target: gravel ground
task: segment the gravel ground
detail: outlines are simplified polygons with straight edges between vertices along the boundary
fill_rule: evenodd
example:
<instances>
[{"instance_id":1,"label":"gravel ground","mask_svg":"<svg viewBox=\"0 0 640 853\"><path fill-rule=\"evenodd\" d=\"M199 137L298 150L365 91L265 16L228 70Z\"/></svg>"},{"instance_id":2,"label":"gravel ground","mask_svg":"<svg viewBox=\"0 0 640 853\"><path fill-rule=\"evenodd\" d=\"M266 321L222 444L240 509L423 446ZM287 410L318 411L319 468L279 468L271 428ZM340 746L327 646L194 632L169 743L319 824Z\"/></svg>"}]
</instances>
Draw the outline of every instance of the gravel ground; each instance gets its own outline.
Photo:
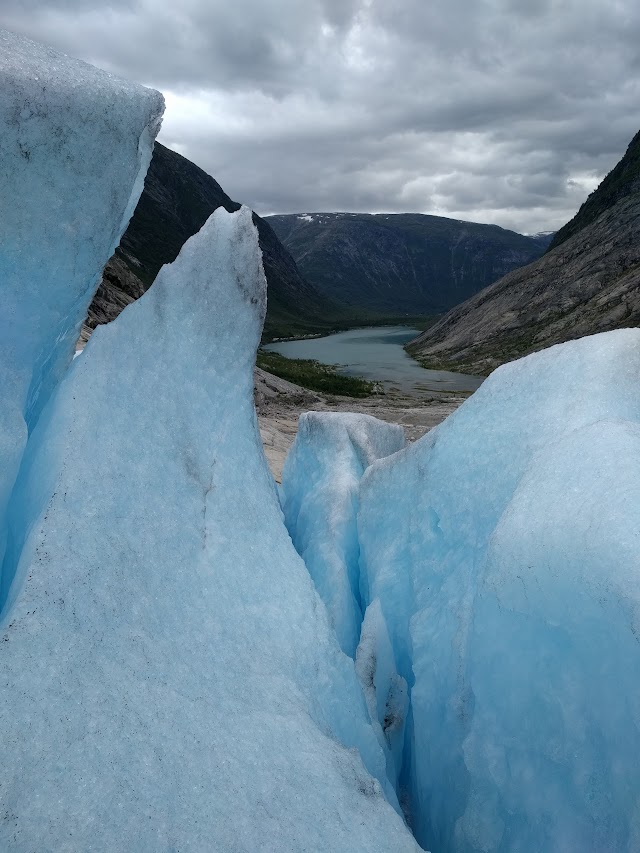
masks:
<instances>
[{"instance_id":1,"label":"gravel ground","mask_svg":"<svg viewBox=\"0 0 640 853\"><path fill-rule=\"evenodd\" d=\"M428 396L410 396L393 393L381 394L363 399L326 395L304 389L256 368L254 389L255 399L261 435L267 459L276 481L280 482L285 456L296 435L298 418L301 413L307 411L340 411L365 413L386 421L401 424L409 441L414 441L443 420L463 402L467 395L442 392L430 392Z\"/></svg>"}]
</instances>

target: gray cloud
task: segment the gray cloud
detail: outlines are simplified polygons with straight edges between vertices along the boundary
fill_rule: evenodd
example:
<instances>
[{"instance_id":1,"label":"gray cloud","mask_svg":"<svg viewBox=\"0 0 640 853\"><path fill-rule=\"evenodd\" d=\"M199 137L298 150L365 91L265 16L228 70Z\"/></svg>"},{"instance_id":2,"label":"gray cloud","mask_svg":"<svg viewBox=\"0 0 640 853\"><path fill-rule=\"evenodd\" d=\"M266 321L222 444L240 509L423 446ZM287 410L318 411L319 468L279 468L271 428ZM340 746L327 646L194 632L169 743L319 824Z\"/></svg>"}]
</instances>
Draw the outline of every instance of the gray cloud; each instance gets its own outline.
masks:
<instances>
[{"instance_id":1,"label":"gray cloud","mask_svg":"<svg viewBox=\"0 0 640 853\"><path fill-rule=\"evenodd\" d=\"M49 0L2 0L0 24L115 72L164 90L169 102L161 139L209 171L231 195L263 213L322 210L417 211L490 222L526 231L555 229L570 218L591 189L616 162L640 124L640 6L633 0L301 0L137 0Z\"/></svg>"}]
</instances>

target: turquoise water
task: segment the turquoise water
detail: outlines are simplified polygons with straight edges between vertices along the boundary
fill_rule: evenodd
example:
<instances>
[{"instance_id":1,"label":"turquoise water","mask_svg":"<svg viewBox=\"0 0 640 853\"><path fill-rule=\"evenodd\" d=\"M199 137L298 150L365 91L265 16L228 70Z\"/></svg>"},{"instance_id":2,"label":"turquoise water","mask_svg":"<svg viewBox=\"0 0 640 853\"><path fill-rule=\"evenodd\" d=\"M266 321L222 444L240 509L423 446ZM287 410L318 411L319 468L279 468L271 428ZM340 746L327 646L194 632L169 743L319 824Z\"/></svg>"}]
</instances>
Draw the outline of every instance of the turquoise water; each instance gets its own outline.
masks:
<instances>
[{"instance_id":1,"label":"turquoise water","mask_svg":"<svg viewBox=\"0 0 640 853\"><path fill-rule=\"evenodd\" d=\"M424 369L405 352L403 345L417 336L420 330L400 326L391 326L348 330L325 337L294 341L279 342L264 346L266 350L277 352L291 358L314 359L325 364L335 365L340 373L383 383L386 391L397 390L406 393L419 393L425 391L475 391L482 382L483 378L450 372Z\"/></svg>"}]
</instances>

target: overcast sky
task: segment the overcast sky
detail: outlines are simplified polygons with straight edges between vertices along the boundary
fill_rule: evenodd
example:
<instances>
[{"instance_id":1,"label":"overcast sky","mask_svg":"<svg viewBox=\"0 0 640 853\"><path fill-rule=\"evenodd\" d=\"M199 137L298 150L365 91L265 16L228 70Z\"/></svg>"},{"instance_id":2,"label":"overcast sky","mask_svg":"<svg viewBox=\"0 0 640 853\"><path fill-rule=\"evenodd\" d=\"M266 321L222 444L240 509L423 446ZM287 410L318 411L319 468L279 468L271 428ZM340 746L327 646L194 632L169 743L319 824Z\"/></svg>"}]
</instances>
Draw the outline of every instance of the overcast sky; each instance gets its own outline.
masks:
<instances>
[{"instance_id":1,"label":"overcast sky","mask_svg":"<svg viewBox=\"0 0 640 853\"><path fill-rule=\"evenodd\" d=\"M160 140L194 161L217 179L229 194L263 214L318 211L423 212L500 225L527 233L555 229L569 220L586 196L619 159L640 125L640 2L636 0L48 0L0 0L0 24L118 74L162 90L168 103Z\"/></svg>"}]
</instances>

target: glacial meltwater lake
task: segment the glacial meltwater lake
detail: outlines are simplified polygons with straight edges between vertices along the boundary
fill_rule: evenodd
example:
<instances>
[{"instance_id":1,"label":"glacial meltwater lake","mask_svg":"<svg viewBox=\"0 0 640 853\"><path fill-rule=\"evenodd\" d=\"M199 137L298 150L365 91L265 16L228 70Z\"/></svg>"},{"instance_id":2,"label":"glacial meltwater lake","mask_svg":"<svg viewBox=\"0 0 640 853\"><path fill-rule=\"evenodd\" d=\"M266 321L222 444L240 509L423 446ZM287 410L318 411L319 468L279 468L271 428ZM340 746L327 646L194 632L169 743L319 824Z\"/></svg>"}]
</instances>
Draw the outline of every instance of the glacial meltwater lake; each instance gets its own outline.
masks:
<instances>
[{"instance_id":1,"label":"glacial meltwater lake","mask_svg":"<svg viewBox=\"0 0 640 853\"><path fill-rule=\"evenodd\" d=\"M390 326L353 329L324 337L292 341L275 342L264 347L265 350L277 352L289 358L314 359L324 364L335 365L338 371L344 374L382 382L385 390L414 394L431 391L456 391L471 392L477 389L484 379L480 377L423 368L406 353L402 346L420 334L419 330L401 326Z\"/></svg>"}]
</instances>

